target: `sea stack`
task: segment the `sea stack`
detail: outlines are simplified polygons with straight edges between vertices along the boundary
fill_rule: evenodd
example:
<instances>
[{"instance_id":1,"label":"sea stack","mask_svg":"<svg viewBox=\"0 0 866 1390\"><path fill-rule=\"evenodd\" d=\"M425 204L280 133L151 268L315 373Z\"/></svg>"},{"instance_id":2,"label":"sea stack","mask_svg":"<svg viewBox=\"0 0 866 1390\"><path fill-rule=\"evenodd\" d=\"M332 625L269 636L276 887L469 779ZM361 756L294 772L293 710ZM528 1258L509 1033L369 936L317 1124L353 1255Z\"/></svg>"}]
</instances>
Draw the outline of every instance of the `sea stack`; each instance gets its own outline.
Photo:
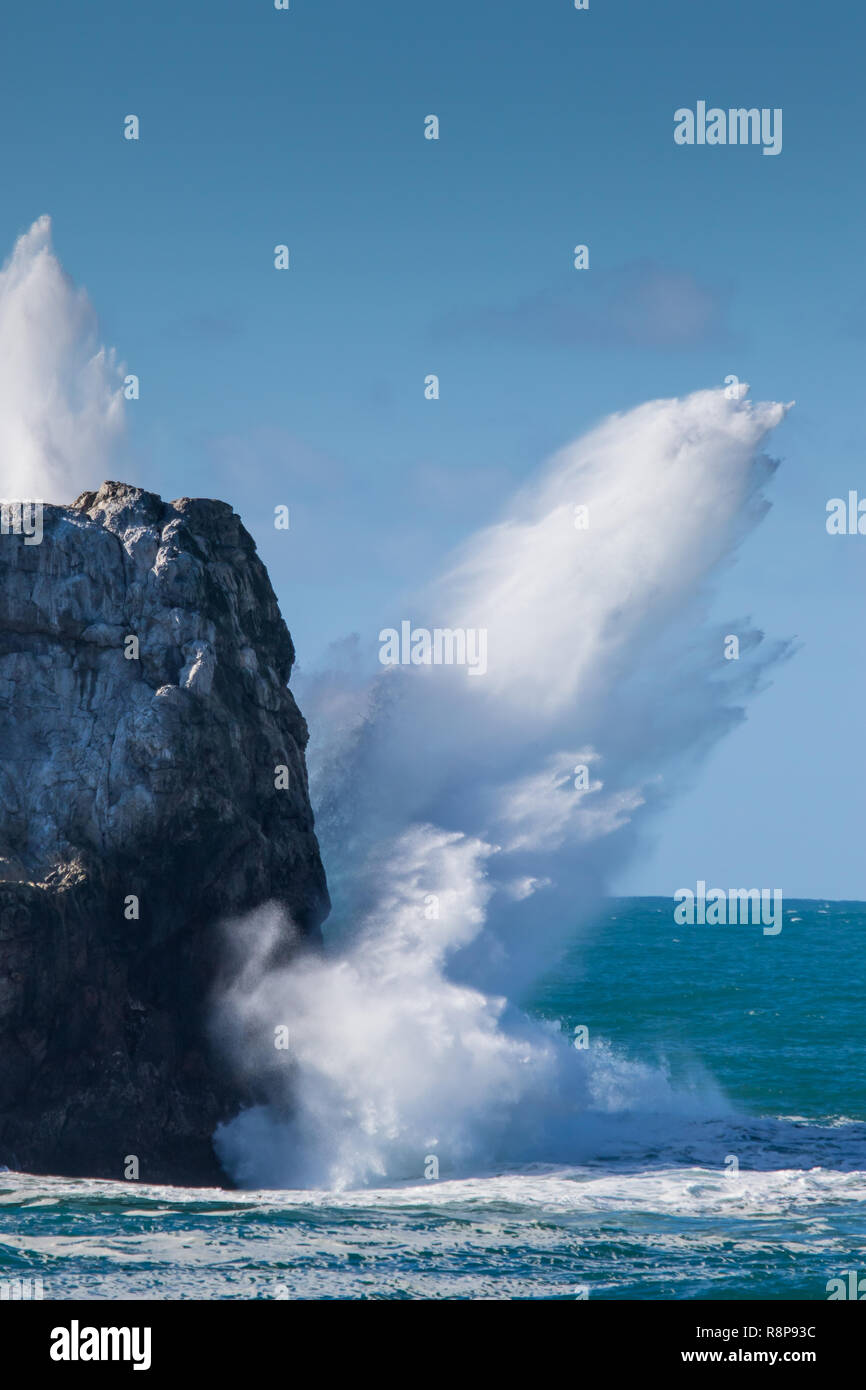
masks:
<instances>
[{"instance_id":1,"label":"sea stack","mask_svg":"<svg viewBox=\"0 0 866 1390\"><path fill-rule=\"evenodd\" d=\"M187 498L168 503L136 487L109 481L68 507L44 506L40 543L13 531L0 536L0 1164L32 1172L123 1179L134 1155L141 1181L205 1184L226 1183L210 1144L213 1130L248 1100L221 1062L208 1027L210 999L223 958L219 940L226 923L265 902L278 901L298 930L284 950L316 946L329 903L310 806L305 761L307 727L288 688L295 650L254 542L228 504Z\"/></svg>"}]
</instances>

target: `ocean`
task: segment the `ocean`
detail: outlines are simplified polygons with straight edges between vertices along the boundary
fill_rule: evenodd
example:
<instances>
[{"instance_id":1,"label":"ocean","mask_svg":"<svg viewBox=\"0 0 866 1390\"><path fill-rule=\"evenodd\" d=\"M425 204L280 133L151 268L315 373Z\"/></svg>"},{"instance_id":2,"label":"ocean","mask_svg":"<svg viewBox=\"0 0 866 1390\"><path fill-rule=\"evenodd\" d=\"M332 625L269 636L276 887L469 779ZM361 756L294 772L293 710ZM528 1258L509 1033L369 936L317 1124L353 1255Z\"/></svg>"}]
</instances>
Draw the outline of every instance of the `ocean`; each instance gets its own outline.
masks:
<instances>
[{"instance_id":1,"label":"ocean","mask_svg":"<svg viewBox=\"0 0 866 1390\"><path fill-rule=\"evenodd\" d=\"M27 1282L46 1299L232 1299L827 1300L829 1281L866 1271L866 1096L863 1042L866 904L786 900L782 932L770 937L754 926L678 926L670 898L616 899L521 1005L593 1056L593 1098L580 1126L563 1126L547 1161L495 1162L452 1173L443 1161L438 1178L375 1182L359 1189L210 1190L0 1173L0 1293Z\"/></svg>"}]
</instances>

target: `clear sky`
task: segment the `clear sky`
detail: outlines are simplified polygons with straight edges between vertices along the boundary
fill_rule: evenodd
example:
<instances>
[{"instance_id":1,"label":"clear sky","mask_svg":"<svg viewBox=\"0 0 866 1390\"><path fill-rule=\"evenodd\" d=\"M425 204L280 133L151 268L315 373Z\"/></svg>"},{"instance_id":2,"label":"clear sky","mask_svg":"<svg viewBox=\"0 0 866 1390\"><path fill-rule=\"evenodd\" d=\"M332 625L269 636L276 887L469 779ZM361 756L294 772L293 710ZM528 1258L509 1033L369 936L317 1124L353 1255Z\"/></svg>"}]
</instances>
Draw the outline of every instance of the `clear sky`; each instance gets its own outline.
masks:
<instances>
[{"instance_id":1,"label":"clear sky","mask_svg":"<svg viewBox=\"0 0 866 1390\"><path fill-rule=\"evenodd\" d=\"M784 885L787 895L866 898L863 609L866 537L827 536L826 500L866 488L862 419L866 301L863 238L863 9L844 2L594 0L579 13L568 0L293 0L287 13L265 0L59 4L5 6L0 47L0 243L4 253L39 214L52 215L57 254L99 310L103 336L141 381L141 400L130 403L128 479L167 495L219 495L235 505L259 543L305 667L348 631L374 636L396 599L437 572L454 543L494 517L511 491L548 455L610 411L715 384L735 372L757 398L798 402L772 446L784 462L771 488L774 508L723 580L716 609L721 622L748 615L772 637L798 636L803 646L708 764L697 786L658 823L656 844L619 889L667 893L702 876L721 885ZM672 113L697 104L783 108L783 149L676 147ZM291 507L291 532L274 532L275 504ZM573 270L574 244L590 246L590 271ZM274 245L289 244L291 271L274 270ZM424 400L426 374L440 375L441 399ZM422 138L428 113L442 122L438 143ZM122 138L127 114L140 117L140 141Z\"/></svg>"}]
</instances>

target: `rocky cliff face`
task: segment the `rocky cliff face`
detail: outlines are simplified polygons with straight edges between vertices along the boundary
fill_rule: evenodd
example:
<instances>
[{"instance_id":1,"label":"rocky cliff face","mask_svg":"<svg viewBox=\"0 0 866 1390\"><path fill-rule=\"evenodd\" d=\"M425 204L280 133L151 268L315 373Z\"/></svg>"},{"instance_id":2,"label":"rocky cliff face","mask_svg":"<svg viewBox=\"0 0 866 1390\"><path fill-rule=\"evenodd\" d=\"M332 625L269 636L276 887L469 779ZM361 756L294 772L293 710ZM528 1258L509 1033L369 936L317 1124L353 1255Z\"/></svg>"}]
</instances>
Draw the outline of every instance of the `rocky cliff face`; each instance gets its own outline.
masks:
<instances>
[{"instance_id":1,"label":"rocky cliff face","mask_svg":"<svg viewBox=\"0 0 866 1390\"><path fill-rule=\"evenodd\" d=\"M308 796L305 763L306 725L287 687L295 652L255 544L227 504L185 498L171 503L124 484L108 483L67 507L45 507L42 544L26 544L24 535L0 534L0 1163L30 1171L122 1178L128 1156L137 1156L142 1181L224 1182L209 1142L216 1124L245 1102L211 1048L207 1023L209 998L220 963L219 932L224 921L272 899L286 906L303 938L315 940L329 905Z\"/></svg>"}]
</instances>

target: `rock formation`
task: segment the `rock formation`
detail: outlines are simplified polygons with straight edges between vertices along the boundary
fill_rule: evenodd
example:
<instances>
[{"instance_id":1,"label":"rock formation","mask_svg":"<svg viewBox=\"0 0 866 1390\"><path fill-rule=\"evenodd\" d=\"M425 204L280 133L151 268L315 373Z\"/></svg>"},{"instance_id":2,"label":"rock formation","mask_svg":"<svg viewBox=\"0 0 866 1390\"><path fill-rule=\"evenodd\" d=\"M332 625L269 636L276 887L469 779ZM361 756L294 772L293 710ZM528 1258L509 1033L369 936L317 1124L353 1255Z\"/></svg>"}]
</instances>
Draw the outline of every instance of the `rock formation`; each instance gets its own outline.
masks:
<instances>
[{"instance_id":1,"label":"rock formation","mask_svg":"<svg viewBox=\"0 0 866 1390\"><path fill-rule=\"evenodd\" d=\"M294 658L293 644L253 541L228 504L188 498L170 503L134 487L110 482L67 507L45 506L42 543L29 545L21 534L0 534L0 1163L28 1171L122 1179L128 1157L137 1157L141 1181L225 1183L210 1145L214 1127L246 1101L208 1040L208 1005L222 957L219 934L225 922L270 899L284 904L302 937L315 942L329 902L309 803L305 763L306 725L287 686Z\"/></svg>"}]
</instances>

